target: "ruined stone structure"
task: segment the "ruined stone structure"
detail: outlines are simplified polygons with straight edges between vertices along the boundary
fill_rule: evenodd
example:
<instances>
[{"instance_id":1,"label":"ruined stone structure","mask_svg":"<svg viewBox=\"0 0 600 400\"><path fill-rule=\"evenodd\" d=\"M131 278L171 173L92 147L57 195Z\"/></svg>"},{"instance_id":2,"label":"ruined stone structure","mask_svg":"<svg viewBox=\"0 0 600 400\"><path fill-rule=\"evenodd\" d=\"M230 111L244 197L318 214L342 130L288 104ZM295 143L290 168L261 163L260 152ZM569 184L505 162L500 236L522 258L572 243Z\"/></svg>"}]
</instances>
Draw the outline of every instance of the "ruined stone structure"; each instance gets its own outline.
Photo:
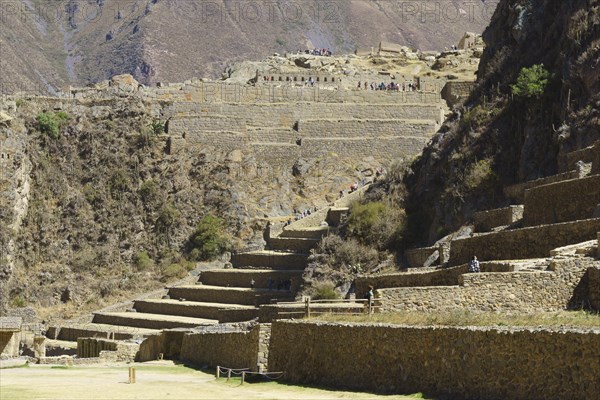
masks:
<instances>
[{"instance_id":1,"label":"ruined stone structure","mask_svg":"<svg viewBox=\"0 0 600 400\"><path fill-rule=\"evenodd\" d=\"M20 336L22 323L21 318L15 317L4 317L0 317L0 357L15 357L19 355Z\"/></svg>"}]
</instances>

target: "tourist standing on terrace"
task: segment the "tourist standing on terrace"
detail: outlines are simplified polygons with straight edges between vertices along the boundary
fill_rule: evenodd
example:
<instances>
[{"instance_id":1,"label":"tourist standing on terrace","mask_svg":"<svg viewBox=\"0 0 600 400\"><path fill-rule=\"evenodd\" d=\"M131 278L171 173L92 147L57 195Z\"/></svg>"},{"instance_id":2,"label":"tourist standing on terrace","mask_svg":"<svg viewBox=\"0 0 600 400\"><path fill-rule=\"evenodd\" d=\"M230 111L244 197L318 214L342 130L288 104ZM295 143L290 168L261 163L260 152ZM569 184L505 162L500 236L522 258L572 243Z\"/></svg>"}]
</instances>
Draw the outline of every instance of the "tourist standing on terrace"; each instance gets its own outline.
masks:
<instances>
[{"instance_id":1,"label":"tourist standing on terrace","mask_svg":"<svg viewBox=\"0 0 600 400\"><path fill-rule=\"evenodd\" d=\"M480 271L480 264L476 256L473 256L472 260L469 263L469 272L474 273L479 273Z\"/></svg>"}]
</instances>

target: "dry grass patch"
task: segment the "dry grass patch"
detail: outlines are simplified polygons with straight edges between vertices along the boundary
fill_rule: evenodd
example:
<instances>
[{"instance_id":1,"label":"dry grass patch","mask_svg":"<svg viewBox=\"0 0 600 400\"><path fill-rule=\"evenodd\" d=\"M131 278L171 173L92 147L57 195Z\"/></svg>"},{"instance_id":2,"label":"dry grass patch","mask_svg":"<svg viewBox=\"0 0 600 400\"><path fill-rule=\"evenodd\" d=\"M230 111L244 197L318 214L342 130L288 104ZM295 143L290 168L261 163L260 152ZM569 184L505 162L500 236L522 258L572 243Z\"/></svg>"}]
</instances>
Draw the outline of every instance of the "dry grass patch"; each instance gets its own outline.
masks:
<instances>
[{"instance_id":1,"label":"dry grass patch","mask_svg":"<svg viewBox=\"0 0 600 400\"><path fill-rule=\"evenodd\" d=\"M314 318L316 320L336 322L382 323L421 326L488 326L494 327L503 326L552 327L596 328L600 328L600 314L582 311L568 311L522 314L514 314L487 312L453 311L444 313L438 312L434 313L428 312L403 312L356 316L334 315L324 315Z\"/></svg>"}]
</instances>

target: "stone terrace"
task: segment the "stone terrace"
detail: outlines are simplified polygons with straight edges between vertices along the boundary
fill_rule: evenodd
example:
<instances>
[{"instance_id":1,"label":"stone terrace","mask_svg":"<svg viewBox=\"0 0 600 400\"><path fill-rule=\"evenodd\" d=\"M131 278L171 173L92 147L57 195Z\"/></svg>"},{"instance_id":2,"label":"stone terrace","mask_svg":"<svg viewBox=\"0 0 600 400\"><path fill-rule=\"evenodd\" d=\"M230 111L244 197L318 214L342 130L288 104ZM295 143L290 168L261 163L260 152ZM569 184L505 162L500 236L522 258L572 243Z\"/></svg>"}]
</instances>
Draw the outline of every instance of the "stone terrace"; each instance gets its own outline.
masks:
<instances>
[{"instance_id":1,"label":"stone terrace","mask_svg":"<svg viewBox=\"0 0 600 400\"><path fill-rule=\"evenodd\" d=\"M551 311L569 308L588 307L597 308L596 290L588 282L595 282L600 262L596 259L598 250L600 191L599 159L589 154L600 149L600 143L575 153L593 161L592 168L582 168L557 175L508 187L506 191L507 198L521 200L524 204L476 213L474 219L476 228L485 232L453 240L444 244L449 250L449 257L443 257L440 264L441 245L407 251L406 257L412 267L422 267L395 274L358 277L356 281L356 291L361 294L371 283L378 289L384 311L410 310L455 310L462 309L492 311ZM468 273L467 262L476 254L481 263L481 273ZM575 157L564 155L560 158L567 167L576 164ZM438 266L422 268L437 262Z\"/></svg>"}]
</instances>

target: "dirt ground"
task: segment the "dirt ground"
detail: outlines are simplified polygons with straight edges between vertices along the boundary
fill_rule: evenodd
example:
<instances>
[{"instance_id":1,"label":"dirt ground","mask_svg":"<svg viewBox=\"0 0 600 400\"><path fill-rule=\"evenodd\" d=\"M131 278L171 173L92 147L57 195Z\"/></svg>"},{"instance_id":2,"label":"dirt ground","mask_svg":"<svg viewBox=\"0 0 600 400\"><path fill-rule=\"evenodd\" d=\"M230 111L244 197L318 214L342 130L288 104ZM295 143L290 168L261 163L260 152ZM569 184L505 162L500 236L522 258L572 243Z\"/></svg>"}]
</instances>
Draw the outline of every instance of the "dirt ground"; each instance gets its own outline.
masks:
<instances>
[{"instance_id":1,"label":"dirt ground","mask_svg":"<svg viewBox=\"0 0 600 400\"><path fill-rule=\"evenodd\" d=\"M38 365L32 365L28 367L0 369L0 400L59 399L84 399L88 400L105 399L184 399L188 400L199 399L370 399L385 399L392 400L419 397L393 396L386 396L352 392L334 391L280 384L276 382L241 384L239 379L228 382L224 379L216 380L214 375L165 361L140 364L121 364L97 366L77 366L73 367ZM131 365L136 368L136 384L128 384L128 369Z\"/></svg>"}]
</instances>

